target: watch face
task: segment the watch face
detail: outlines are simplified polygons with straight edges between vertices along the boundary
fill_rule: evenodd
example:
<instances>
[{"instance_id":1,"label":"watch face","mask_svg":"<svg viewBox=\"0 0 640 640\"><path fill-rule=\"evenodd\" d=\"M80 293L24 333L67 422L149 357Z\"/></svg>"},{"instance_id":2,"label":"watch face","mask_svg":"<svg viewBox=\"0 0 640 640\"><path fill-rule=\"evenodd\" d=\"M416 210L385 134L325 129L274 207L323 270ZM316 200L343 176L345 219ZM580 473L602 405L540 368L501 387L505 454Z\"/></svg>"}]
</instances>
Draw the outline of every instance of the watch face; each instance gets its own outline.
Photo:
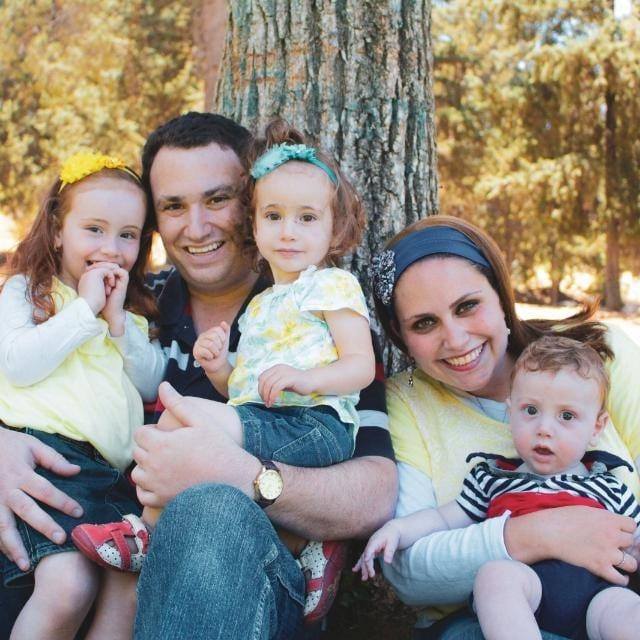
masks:
<instances>
[{"instance_id":1,"label":"watch face","mask_svg":"<svg viewBox=\"0 0 640 640\"><path fill-rule=\"evenodd\" d=\"M279 473L274 470L270 469L261 474L258 485L260 493L265 500L274 500L280 496L283 488L283 482Z\"/></svg>"}]
</instances>

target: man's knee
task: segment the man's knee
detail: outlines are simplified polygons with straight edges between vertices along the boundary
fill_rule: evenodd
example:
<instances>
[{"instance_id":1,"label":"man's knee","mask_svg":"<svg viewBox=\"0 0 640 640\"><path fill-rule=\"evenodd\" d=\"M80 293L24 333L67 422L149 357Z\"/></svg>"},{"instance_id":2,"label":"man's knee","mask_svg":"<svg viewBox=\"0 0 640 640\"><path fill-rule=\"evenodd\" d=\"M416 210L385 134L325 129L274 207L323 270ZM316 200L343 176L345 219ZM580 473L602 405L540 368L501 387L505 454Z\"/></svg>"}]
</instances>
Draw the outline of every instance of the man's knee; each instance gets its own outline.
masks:
<instances>
[{"instance_id":1,"label":"man's knee","mask_svg":"<svg viewBox=\"0 0 640 640\"><path fill-rule=\"evenodd\" d=\"M248 555L258 554L264 555L266 545L273 546L273 542L277 537L273 527L263 511L242 492L232 486L217 484L204 484L192 487L180 494L168 504L158 523L151 542L151 554L155 550L162 553L166 544L172 555L181 554L181 549L189 558L203 554L209 557L217 555L225 555L233 558L234 553Z\"/></svg>"}]
</instances>

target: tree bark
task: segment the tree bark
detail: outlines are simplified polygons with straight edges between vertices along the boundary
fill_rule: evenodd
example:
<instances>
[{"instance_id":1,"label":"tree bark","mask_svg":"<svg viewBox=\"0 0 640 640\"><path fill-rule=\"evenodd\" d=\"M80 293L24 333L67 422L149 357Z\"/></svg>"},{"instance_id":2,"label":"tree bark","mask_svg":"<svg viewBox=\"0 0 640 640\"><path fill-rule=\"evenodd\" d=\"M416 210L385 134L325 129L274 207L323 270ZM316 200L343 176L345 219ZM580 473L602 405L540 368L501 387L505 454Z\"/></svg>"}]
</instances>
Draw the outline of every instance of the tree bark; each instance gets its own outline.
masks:
<instances>
[{"instance_id":1,"label":"tree bark","mask_svg":"<svg viewBox=\"0 0 640 640\"><path fill-rule=\"evenodd\" d=\"M192 28L195 48L195 58L199 74L203 81L204 87L204 110L213 109L215 98L227 22L227 0L198 0L195 6L194 17Z\"/></svg>"},{"instance_id":2,"label":"tree bark","mask_svg":"<svg viewBox=\"0 0 640 640\"><path fill-rule=\"evenodd\" d=\"M606 244L605 285L605 306L612 310L620 310L623 305L620 288L620 228L621 224L619 220L616 193L618 186L616 143L616 99L614 79L615 70L611 61L607 60L604 65L607 88L605 95L605 101L606 107L604 140L605 146L605 168Z\"/></svg>"},{"instance_id":3,"label":"tree bark","mask_svg":"<svg viewBox=\"0 0 640 640\"><path fill-rule=\"evenodd\" d=\"M385 238L409 223L437 211L438 204L431 76L430 3L424 1L284 0L238 0L232 3L217 99L217 109L256 131L275 115L283 116L332 153L356 185L367 203L369 234L354 266L362 267Z\"/></svg>"},{"instance_id":4,"label":"tree bark","mask_svg":"<svg viewBox=\"0 0 640 640\"><path fill-rule=\"evenodd\" d=\"M217 93L216 109L256 131L275 115L283 116L333 155L362 195L368 215L368 227L364 241L347 266L360 277L367 294L371 295L366 271L372 256L388 238L408 224L438 211L430 26L431 0L236 0L230 4L226 41Z\"/></svg>"}]
</instances>

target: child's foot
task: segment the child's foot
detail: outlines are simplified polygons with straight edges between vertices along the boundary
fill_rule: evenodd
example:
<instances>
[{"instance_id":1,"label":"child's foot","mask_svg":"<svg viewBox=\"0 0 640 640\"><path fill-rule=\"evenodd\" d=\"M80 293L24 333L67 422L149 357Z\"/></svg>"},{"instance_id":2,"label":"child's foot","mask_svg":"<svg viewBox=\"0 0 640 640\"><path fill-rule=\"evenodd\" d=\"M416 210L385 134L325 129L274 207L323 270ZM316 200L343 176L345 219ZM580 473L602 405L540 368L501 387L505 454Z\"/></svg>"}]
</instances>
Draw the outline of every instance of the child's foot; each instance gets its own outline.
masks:
<instances>
[{"instance_id":1,"label":"child's foot","mask_svg":"<svg viewBox=\"0 0 640 640\"><path fill-rule=\"evenodd\" d=\"M83 554L102 567L113 568L123 571L139 572L148 549L150 534L143 521L136 515L130 514L124 516L122 522L101 524L82 524L74 528L71 535L75 545Z\"/></svg>"},{"instance_id":2,"label":"child's foot","mask_svg":"<svg viewBox=\"0 0 640 640\"><path fill-rule=\"evenodd\" d=\"M306 583L306 596L304 610L304 622L309 625L320 621L328 613L337 593L341 572L346 563L347 553L347 543L339 541L327 541L323 542L311 541L305 547L297 560L304 574Z\"/></svg>"}]
</instances>

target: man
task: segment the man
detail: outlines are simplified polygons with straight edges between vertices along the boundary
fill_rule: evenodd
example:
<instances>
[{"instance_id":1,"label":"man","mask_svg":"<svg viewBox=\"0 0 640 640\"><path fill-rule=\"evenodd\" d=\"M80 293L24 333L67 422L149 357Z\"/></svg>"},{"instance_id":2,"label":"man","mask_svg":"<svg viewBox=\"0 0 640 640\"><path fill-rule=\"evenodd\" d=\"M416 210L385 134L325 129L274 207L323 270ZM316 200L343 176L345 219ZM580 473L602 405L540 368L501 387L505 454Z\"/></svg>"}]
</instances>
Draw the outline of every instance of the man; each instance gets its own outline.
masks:
<instances>
[{"instance_id":1,"label":"man","mask_svg":"<svg viewBox=\"0 0 640 640\"><path fill-rule=\"evenodd\" d=\"M134 478L143 504L167 508L157 528L139 583L139 610L136 625L136 638L201 637L292 637L300 626L305 583L297 564L276 534L273 524L304 538L327 540L364 537L392 515L396 492L396 476L383 409L383 392L379 382L361 394L361 422L354 459L325 469L298 468L278 463L276 470L244 451L208 421L205 407L179 394L222 400L190 354L197 334L224 320L232 325L231 351L238 345L237 319L250 299L267 285L251 269L235 234L242 211L237 190L244 170L242 159L251 136L245 129L225 118L212 114L190 113L168 122L150 135L143 151L143 178L167 253L175 269L151 280L160 306L160 340L171 356L166 378L179 393L167 387L159 397L174 418L187 427L168 432L147 426L136 433ZM14 513L53 539L62 532L38 507L35 498L70 513L79 506L44 482L33 470L39 464L65 474L76 470L21 433L1 431L0 436L0 548L16 560L23 549L14 527Z\"/></svg>"}]
</instances>

